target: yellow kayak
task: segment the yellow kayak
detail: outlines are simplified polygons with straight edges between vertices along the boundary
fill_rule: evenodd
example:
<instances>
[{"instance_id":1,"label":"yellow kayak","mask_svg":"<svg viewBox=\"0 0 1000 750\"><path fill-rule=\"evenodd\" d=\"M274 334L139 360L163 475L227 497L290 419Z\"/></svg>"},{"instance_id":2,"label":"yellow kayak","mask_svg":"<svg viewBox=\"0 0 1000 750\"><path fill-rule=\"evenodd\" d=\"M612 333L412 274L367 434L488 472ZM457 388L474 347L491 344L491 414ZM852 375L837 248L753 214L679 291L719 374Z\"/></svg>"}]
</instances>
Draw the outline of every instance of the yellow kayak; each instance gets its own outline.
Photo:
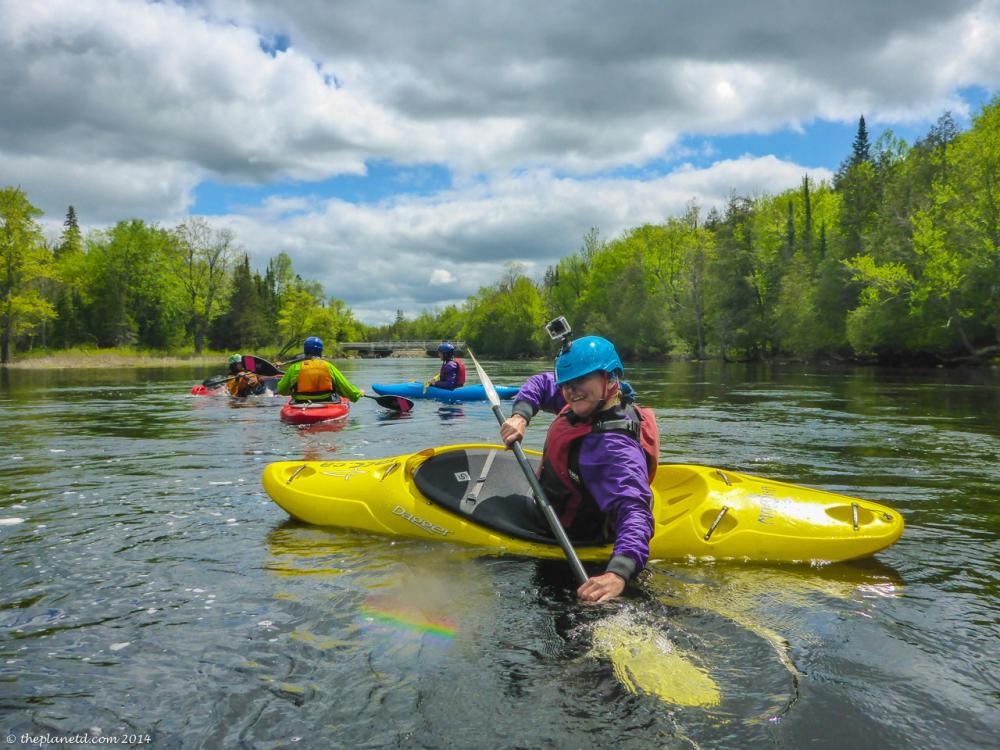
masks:
<instances>
[{"instance_id":1,"label":"yellow kayak","mask_svg":"<svg viewBox=\"0 0 1000 750\"><path fill-rule=\"evenodd\" d=\"M430 448L417 453L377 459L325 461L281 461L266 466L261 480L268 495L293 518L314 525L477 546L502 553L544 557L563 555L532 500L530 487L513 453L497 445L472 444ZM653 482L654 535L650 545L650 559L730 559L778 562L832 562L867 557L897 542L905 527L900 513L875 502L705 466L662 463ZM583 560L607 560L611 546L594 540L572 540ZM529 460L537 461L541 454L528 450Z\"/></svg>"}]
</instances>

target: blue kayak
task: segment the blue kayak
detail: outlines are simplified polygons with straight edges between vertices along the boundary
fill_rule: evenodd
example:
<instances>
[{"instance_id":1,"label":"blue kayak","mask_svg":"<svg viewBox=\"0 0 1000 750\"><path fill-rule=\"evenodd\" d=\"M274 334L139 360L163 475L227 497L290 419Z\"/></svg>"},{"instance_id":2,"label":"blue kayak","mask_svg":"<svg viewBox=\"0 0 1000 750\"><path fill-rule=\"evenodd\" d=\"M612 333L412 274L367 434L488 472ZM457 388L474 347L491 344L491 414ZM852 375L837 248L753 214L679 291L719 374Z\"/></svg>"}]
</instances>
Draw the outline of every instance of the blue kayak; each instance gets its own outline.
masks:
<instances>
[{"instance_id":1,"label":"blue kayak","mask_svg":"<svg viewBox=\"0 0 1000 750\"><path fill-rule=\"evenodd\" d=\"M399 396L411 399L433 399L447 402L484 401L488 400L484 387L480 384L463 386L455 389L446 389L433 386L426 386L421 382L413 381L408 383L386 384L372 384L371 389L381 395ZM512 399L519 390L519 386L494 386L500 399Z\"/></svg>"}]
</instances>

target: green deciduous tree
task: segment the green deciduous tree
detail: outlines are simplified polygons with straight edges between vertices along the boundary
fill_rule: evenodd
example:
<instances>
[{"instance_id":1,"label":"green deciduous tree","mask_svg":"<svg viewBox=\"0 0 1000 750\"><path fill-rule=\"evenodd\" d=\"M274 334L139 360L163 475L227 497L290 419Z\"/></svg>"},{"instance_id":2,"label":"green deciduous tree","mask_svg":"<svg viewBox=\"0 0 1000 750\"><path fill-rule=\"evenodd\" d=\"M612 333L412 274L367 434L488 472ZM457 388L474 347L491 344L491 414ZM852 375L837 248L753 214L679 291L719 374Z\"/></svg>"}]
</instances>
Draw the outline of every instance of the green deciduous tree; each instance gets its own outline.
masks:
<instances>
[{"instance_id":1,"label":"green deciduous tree","mask_svg":"<svg viewBox=\"0 0 1000 750\"><path fill-rule=\"evenodd\" d=\"M187 320L187 297L175 272L179 251L175 234L137 219L120 222L109 230L92 233L87 239L87 286L85 304L89 327L100 346L138 346L161 349L181 346L185 340L185 324Z\"/></svg>"},{"instance_id":2,"label":"green deciduous tree","mask_svg":"<svg viewBox=\"0 0 1000 750\"><path fill-rule=\"evenodd\" d=\"M43 238L41 229L35 219L43 213L30 203L21 188L1 188L0 193L0 365L10 362L13 345L17 337L28 332L35 326L54 317L57 313L51 302L44 298L40 287L43 281L55 277L54 257Z\"/></svg>"},{"instance_id":3,"label":"green deciduous tree","mask_svg":"<svg viewBox=\"0 0 1000 750\"><path fill-rule=\"evenodd\" d=\"M581 248L576 252L560 260L554 267L550 267L546 272L543 283L546 318L551 319L558 316L564 316L569 320L583 322L584 316L581 307L583 296L590 284L591 269L594 259L605 246L596 227L592 227L584 236Z\"/></svg>"},{"instance_id":4,"label":"green deciduous tree","mask_svg":"<svg viewBox=\"0 0 1000 750\"><path fill-rule=\"evenodd\" d=\"M37 331L61 347L85 341L106 345L172 346L193 343L198 350L211 322L211 344L236 349L289 342L298 348L307 335L320 335L332 346L351 337L437 340L464 338L483 354L512 357L535 356L552 350L541 325L555 315L566 315L577 335L598 334L613 339L626 359L672 356L763 358L778 354L833 357L874 356L885 362L996 356L1000 344L1000 98L985 106L962 134L947 113L911 148L887 129L872 144L864 118L832 185L802 178L801 185L775 196L732 197L721 213L713 208L703 222L693 204L683 215L626 229L615 240L603 241L595 227L584 235L581 247L549 267L541 281L530 280L516 264L460 306L422 312L410 321L400 310L389 326L361 327L343 301L326 298L320 284L296 275L285 252L270 260L263 279L250 268L248 257L232 265L235 237L215 231L202 220L192 220L170 233L133 219L83 239L72 206L54 250L59 282L51 281L52 264L23 193L6 191L7 289L4 357L15 342L33 341ZM53 304L59 312L54 327L45 328Z\"/></svg>"},{"instance_id":5,"label":"green deciduous tree","mask_svg":"<svg viewBox=\"0 0 1000 750\"><path fill-rule=\"evenodd\" d=\"M946 169L934 183L930 205L916 214L913 243L921 268L911 295L912 313L921 315L932 329L949 332L935 339L931 345L941 348L952 341L968 354L976 354L981 348L995 351L1000 333L1000 165L1000 100L982 109L971 130L955 138L952 169Z\"/></svg>"},{"instance_id":6,"label":"green deciduous tree","mask_svg":"<svg viewBox=\"0 0 1000 750\"><path fill-rule=\"evenodd\" d=\"M213 320L221 314L228 295L231 281L230 270L239 252L233 232L228 229L214 229L204 218L190 218L175 229L178 252L175 259L177 276L185 295L187 327L193 339L195 353L201 353L208 333Z\"/></svg>"},{"instance_id":7,"label":"green deciduous tree","mask_svg":"<svg viewBox=\"0 0 1000 750\"><path fill-rule=\"evenodd\" d=\"M462 338L470 341L484 354L501 357L540 356L547 346L547 342L544 338L543 325L546 319L541 295L535 284L523 274L523 268L518 264L508 264L504 275L494 286L481 288L478 294L465 304L465 323L461 332Z\"/></svg>"},{"instance_id":8,"label":"green deciduous tree","mask_svg":"<svg viewBox=\"0 0 1000 750\"><path fill-rule=\"evenodd\" d=\"M324 342L326 356L334 356L340 351L336 343L359 337L362 329L344 302L336 298L324 299L320 284L298 281L285 290L277 322L279 336L282 341L301 343L309 336L319 336Z\"/></svg>"},{"instance_id":9,"label":"green deciduous tree","mask_svg":"<svg viewBox=\"0 0 1000 750\"><path fill-rule=\"evenodd\" d=\"M929 133L901 158L894 158L884 173L879 219L865 253L849 260L848 266L863 289L856 308L851 311L848 321L851 344L858 353L870 352L882 359L945 358L995 351L1000 331L995 324L1000 282L1000 257L997 234L998 199L996 174L1000 166L998 104L986 106L970 131L959 135L949 114L944 115Z\"/></svg>"}]
</instances>

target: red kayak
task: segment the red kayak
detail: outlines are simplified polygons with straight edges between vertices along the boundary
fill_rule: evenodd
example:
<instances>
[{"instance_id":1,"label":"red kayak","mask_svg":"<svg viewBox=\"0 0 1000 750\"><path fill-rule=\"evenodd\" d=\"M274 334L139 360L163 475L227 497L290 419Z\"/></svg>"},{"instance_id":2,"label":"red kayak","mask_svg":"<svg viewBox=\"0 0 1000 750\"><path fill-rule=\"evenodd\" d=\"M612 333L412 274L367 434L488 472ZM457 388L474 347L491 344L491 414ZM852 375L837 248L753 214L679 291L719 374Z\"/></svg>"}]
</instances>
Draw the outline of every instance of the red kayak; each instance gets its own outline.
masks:
<instances>
[{"instance_id":1,"label":"red kayak","mask_svg":"<svg viewBox=\"0 0 1000 750\"><path fill-rule=\"evenodd\" d=\"M192 387L191 391L191 395L202 396L208 396L221 394L227 392L223 385L214 388L210 388L201 383Z\"/></svg>"},{"instance_id":2,"label":"red kayak","mask_svg":"<svg viewBox=\"0 0 1000 750\"><path fill-rule=\"evenodd\" d=\"M284 422L291 424L311 424L324 421L347 419L350 406L350 402L344 399L339 399L335 401L297 402L290 400L281 408L280 419Z\"/></svg>"}]
</instances>

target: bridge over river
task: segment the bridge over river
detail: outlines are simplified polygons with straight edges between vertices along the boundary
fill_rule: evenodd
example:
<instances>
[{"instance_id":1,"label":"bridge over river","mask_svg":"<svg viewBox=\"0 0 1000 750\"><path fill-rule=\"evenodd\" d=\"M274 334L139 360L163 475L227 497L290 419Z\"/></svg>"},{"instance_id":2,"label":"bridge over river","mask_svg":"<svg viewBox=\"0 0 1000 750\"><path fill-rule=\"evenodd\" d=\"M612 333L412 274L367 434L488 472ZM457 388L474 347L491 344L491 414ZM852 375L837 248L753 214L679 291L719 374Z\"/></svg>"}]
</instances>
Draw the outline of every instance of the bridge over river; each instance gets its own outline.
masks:
<instances>
[{"instance_id":1,"label":"bridge over river","mask_svg":"<svg viewBox=\"0 0 1000 750\"><path fill-rule=\"evenodd\" d=\"M403 341L344 342L338 342L339 347L346 352L358 352L362 357L371 358L377 358L393 356L426 356L437 357L441 340L407 340ZM456 353L461 356L465 353L466 341L452 341L456 349Z\"/></svg>"}]
</instances>

